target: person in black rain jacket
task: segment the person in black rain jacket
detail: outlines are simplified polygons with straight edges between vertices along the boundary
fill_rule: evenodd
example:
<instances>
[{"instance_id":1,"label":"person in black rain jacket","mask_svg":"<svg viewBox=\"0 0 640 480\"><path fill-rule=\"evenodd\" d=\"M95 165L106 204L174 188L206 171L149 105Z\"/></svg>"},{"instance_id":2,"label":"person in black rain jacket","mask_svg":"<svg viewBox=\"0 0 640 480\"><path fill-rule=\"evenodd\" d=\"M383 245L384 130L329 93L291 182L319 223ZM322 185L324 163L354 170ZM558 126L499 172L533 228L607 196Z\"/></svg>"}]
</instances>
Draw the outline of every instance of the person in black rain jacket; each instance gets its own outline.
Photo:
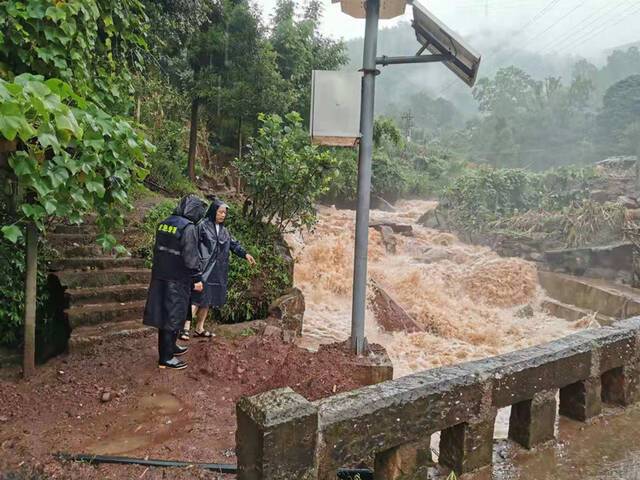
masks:
<instances>
[{"instance_id":1,"label":"person in black rain jacket","mask_svg":"<svg viewBox=\"0 0 640 480\"><path fill-rule=\"evenodd\" d=\"M240 258L247 260L252 266L256 263L253 257L247 253L238 241L232 237L224 225L227 213L228 206L221 201L216 199L209 208L204 218L198 226L200 245L200 251L203 262L203 276L204 289L200 292L192 292L192 311L197 320L193 336L209 338L213 336L211 332L204 330L204 323L210 308L222 307L226 301L230 251ZM184 340L189 339L190 322L187 322L180 338Z\"/></svg>"},{"instance_id":2,"label":"person in black rain jacket","mask_svg":"<svg viewBox=\"0 0 640 480\"><path fill-rule=\"evenodd\" d=\"M202 218L207 205L193 194L182 198L173 214L160 223L156 231L151 281L144 313L143 324L158 328L159 368L182 369L188 365L176 357L186 353L187 347L181 347L176 344L177 335L182 327L189 311L191 290L198 291L202 290L202 260L198 246L198 230L196 225Z\"/></svg>"}]
</instances>

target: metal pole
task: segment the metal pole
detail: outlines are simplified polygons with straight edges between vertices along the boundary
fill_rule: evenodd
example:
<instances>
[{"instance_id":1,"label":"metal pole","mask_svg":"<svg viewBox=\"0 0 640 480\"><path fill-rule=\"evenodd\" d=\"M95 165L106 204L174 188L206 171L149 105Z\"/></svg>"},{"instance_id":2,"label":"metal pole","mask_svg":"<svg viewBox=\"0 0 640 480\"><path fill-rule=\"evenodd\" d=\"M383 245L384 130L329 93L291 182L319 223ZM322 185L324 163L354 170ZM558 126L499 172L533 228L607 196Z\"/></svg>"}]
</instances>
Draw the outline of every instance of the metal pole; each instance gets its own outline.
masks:
<instances>
[{"instance_id":1,"label":"metal pole","mask_svg":"<svg viewBox=\"0 0 640 480\"><path fill-rule=\"evenodd\" d=\"M363 72L361 102L359 162L358 171L358 198L356 220L352 315L351 344L353 351L358 355L363 353L365 344L364 329L367 279L368 228L369 218L372 164L374 108L376 65L376 57L379 11L380 4L379 0L366 0L366 19L363 60Z\"/></svg>"}]
</instances>

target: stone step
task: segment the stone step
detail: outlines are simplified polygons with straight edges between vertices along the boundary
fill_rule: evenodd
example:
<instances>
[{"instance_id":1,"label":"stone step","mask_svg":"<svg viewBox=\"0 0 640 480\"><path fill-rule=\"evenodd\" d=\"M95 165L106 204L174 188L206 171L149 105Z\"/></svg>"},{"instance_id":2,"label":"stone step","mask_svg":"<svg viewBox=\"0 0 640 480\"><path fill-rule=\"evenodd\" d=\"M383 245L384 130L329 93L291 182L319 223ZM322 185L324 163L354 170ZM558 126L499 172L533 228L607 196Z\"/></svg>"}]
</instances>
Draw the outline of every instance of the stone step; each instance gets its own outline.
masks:
<instances>
[{"instance_id":1,"label":"stone step","mask_svg":"<svg viewBox=\"0 0 640 480\"><path fill-rule=\"evenodd\" d=\"M92 346L124 337L139 337L152 334L156 329L144 326L141 321L136 319L118 322L112 322L95 325L78 327L73 330L69 339L68 348L70 352L75 352L82 351Z\"/></svg>"},{"instance_id":2,"label":"stone step","mask_svg":"<svg viewBox=\"0 0 640 480\"><path fill-rule=\"evenodd\" d=\"M594 312L554 300L547 300L542 303L542 306L550 315L567 320L567 321L574 322L586 316L594 314ZM595 318L601 326L607 326L611 325L615 322L614 318L595 312Z\"/></svg>"},{"instance_id":3,"label":"stone step","mask_svg":"<svg viewBox=\"0 0 640 480\"><path fill-rule=\"evenodd\" d=\"M141 323L145 304L143 300L134 302L118 303L109 303L94 305L89 304L71 307L66 311L70 327L74 329L81 326L94 325L124 321L136 319Z\"/></svg>"},{"instance_id":4,"label":"stone step","mask_svg":"<svg viewBox=\"0 0 640 480\"><path fill-rule=\"evenodd\" d=\"M104 270L120 268L144 268L145 264L145 260L141 258L131 257L70 257L53 261L49 268L54 271L67 270Z\"/></svg>"},{"instance_id":5,"label":"stone step","mask_svg":"<svg viewBox=\"0 0 640 480\"><path fill-rule=\"evenodd\" d=\"M90 288L80 288L68 289L66 292L68 296L70 306L75 306L91 304L112 303L119 303L145 300L147 295L148 287L148 283L142 284L114 285L111 286Z\"/></svg>"},{"instance_id":6,"label":"stone step","mask_svg":"<svg viewBox=\"0 0 640 480\"><path fill-rule=\"evenodd\" d=\"M59 252L62 256L71 257L100 257L105 255L105 253L99 245L95 243L88 245L69 244L71 245L52 245L53 248Z\"/></svg>"},{"instance_id":7,"label":"stone step","mask_svg":"<svg viewBox=\"0 0 640 480\"><path fill-rule=\"evenodd\" d=\"M111 269L107 270L77 271L61 271L56 274L62 286L72 289L79 288L86 288L101 287L114 285L147 284L150 282L151 270L147 269Z\"/></svg>"},{"instance_id":8,"label":"stone step","mask_svg":"<svg viewBox=\"0 0 640 480\"><path fill-rule=\"evenodd\" d=\"M80 225L71 225L59 224L54 227L52 234L74 234L91 235L95 236L98 228L94 225L85 223Z\"/></svg>"},{"instance_id":9,"label":"stone step","mask_svg":"<svg viewBox=\"0 0 640 480\"><path fill-rule=\"evenodd\" d=\"M577 277L570 275L539 270L538 275L540 283L550 297L562 303L575 306L579 308L595 312L616 319L622 319L640 315L640 290L628 287L603 280L584 277Z\"/></svg>"},{"instance_id":10,"label":"stone step","mask_svg":"<svg viewBox=\"0 0 640 480\"><path fill-rule=\"evenodd\" d=\"M77 233L50 233L46 236L49 243L55 247L59 246L76 245L88 245L96 242L97 233Z\"/></svg>"}]
</instances>

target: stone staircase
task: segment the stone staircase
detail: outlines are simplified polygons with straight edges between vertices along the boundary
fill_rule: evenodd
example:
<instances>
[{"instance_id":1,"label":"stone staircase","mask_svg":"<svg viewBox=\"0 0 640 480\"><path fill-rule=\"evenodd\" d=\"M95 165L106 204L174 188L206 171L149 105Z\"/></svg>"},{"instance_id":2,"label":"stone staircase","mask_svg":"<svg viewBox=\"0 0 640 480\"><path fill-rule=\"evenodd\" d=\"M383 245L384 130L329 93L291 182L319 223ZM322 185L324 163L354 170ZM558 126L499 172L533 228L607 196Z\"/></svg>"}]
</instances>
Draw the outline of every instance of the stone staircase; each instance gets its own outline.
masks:
<instances>
[{"instance_id":1,"label":"stone staircase","mask_svg":"<svg viewBox=\"0 0 640 480\"><path fill-rule=\"evenodd\" d=\"M47 237L49 243L60 253L60 258L51 264L49 283L52 290L64 307L62 314L71 331L68 346L70 351L79 349L122 336L142 335L153 330L142 325L142 318L150 277L150 270L146 268L142 258L106 256L95 242L96 236L96 227L89 224L80 226L58 225Z\"/></svg>"},{"instance_id":2,"label":"stone staircase","mask_svg":"<svg viewBox=\"0 0 640 480\"><path fill-rule=\"evenodd\" d=\"M538 276L540 284L551 298L545 305L546 309L552 314L570 321L574 321L588 314L594 314L597 321L602 325L609 325L618 320L640 315L640 290L608 280L574 276L569 274L540 270Z\"/></svg>"}]
</instances>

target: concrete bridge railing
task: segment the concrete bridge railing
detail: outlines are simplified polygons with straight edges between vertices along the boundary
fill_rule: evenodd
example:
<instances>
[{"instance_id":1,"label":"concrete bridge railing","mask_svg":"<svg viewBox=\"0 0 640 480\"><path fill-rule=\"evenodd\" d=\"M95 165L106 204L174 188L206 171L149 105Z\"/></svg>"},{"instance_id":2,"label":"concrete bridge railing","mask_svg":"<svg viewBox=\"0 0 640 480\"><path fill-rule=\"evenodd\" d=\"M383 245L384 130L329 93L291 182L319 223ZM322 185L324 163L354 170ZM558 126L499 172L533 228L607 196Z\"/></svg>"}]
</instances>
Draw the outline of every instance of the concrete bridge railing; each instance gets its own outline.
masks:
<instances>
[{"instance_id":1,"label":"concrete bridge railing","mask_svg":"<svg viewBox=\"0 0 640 480\"><path fill-rule=\"evenodd\" d=\"M627 405L640 399L640 316L618 322L613 326L584 331L546 344L482 360L430 370L311 402L287 388L275 390L241 400L237 406L238 429L237 434L238 479L243 480L271 479L294 480L308 479L335 480L337 469L367 461L373 463L375 479L395 479L431 461L429 444L432 433L441 432L439 462L462 474L491 464L495 418L498 409L512 405L508 436L527 449L553 439L556 413L581 421L600 414L603 403Z\"/></svg>"}]
</instances>

